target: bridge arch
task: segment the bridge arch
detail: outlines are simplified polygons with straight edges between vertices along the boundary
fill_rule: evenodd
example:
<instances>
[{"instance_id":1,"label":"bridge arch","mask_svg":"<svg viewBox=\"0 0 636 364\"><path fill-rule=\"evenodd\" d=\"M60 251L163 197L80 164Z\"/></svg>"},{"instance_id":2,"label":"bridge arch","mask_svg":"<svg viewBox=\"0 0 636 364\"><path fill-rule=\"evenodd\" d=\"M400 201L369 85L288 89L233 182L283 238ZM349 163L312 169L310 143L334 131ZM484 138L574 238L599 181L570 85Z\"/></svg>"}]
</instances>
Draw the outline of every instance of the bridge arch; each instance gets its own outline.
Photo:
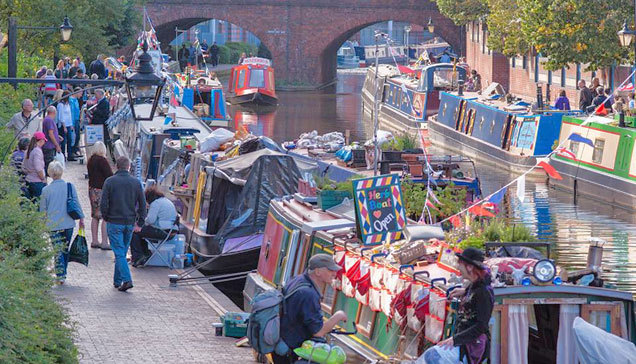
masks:
<instances>
[{"instance_id":1,"label":"bridge arch","mask_svg":"<svg viewBox=\"0 0 636 364\"><path fill-rule=\"evenodd\" d=\"M254 34L271 51L278 85L284 84L308 86L317 86L332 81L336 75L336 53L341 44L357 32L369 25L390 20L426 25L430 16L434 22L437 33L456 50L463 50L460 29L449 20L440 14L433 2L426 0L367 0L363 3L357 0L339 0L335 1L315 0L288 0L284 2L273 0L246 0L239 2L231 0L149 0L146 4L147 11L153 21L160 42L167 45L174 37L174 30L177 26L182 29L187 28L209 19L217 19L232 23Z\"/></svg>"}]
</instances>

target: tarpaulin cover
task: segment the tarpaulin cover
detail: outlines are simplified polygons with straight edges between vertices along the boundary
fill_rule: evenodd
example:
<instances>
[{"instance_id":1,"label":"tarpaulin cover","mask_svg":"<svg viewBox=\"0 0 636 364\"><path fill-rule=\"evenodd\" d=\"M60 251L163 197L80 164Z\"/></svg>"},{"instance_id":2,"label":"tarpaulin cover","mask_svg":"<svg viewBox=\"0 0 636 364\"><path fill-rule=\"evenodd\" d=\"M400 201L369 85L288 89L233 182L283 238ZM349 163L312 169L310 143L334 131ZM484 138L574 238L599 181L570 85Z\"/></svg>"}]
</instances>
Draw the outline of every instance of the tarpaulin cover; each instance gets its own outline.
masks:
<instances>
[{"instance_id":1,"label":"tarpaulin cover","mask_svg":"<svg viewBox=\"0 0 636 364\"><path fill-rule=\"evenodd\" d=\"M234 184L242 184L243 186L234 206L225 206L231 211L223 224L216 233L215 239L223 249L224 242L228 239L256 234L263 231L267 216L271 199L293 194L297 191L298 181L301 175L298 166L292 157L266 149L262 149L218 164L206 171L213 173L215 179L223 179ZM221 188L219 191L213 190L212 194L208 228L208 235L214 226L210 225L211 218L216 214L217 206L213 201L225 198L217 195L224 192Z\"/></svg>"},{"instance_id":2,"label":"tarpaulin cover","mask_svg":"<svg viewBox=\"0 0 636 364\"><path fill-rule=\"evenodd\" d=\"M577 355L581 364L604 363L633 363L636 356L636 346L631 342L614 335L588 323L579 317L574 319L573 327L575 335L577 350Z\"/></svg>"}]
</instances>

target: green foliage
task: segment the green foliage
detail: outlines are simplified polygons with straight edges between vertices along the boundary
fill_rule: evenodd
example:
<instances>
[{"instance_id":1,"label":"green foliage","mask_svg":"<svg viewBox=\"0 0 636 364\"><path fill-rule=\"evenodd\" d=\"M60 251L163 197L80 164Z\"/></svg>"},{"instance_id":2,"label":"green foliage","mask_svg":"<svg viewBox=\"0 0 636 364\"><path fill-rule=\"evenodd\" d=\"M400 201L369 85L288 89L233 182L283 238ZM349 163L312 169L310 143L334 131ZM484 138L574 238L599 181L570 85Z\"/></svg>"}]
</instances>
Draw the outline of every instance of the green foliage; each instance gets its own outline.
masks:
<instances>
[{"instance_id":1,"label":"green foliage","mask_svg":"<svg viewBox=\"0 0 636 364\"><path fill-rule=\"evenodd\" d=\"M341 182L336 182L332 180L327 176L322 177L317 175L313 175L314 180L318 189L323 190L328 190L345 191L349 192L352 197L353 195L353 187L352 180L364 177L359 175L354 175L346 180Z\"/></svg>"},{"instance_id":2,"label":"green foliage","mask_svg":"<svg viewBox=\"0 0 636 364\"><path fill-rule=\"evenodd\" d=\"M244 53L249 56L251 54L256 54L257 50L256 46L252 44L241 42L228 42L223 45L219 46L219 64L236 64L240 58L242 53Z\"/></svg>"},{"instance_id":3,"label":"green foliage","mask_svg":"<svg viewBox=\"0 0 636 364\"><path fill-rule=\"evenodd\" d=\"M433 191L440 203L439 206L433 202L438 209L429 208L433 221L439 221L460 211L464 207L466 198L466 189L456 188L452 183L444 188L438 187ZM420 219L425 204L427 191L425 183L414 183L409 180L405 180L401 182L402 195L407 216L416 221ZM428 200L432 202L432 199Z\"/></svg>"},{"instance_id":4,"label":"green foliage","mask_svg":"<svg viewBox=\"0 0 636 364\"><path fill-rule=\"evenodd\" d=\"M37 86L26 84L19 85L17 90L8 84L0 84L0 126L4 126L9 120L11 116L20 110L22 101L26 98L31 98L35 102ZM21 53L17 53L18 68L17 73L18 77L34 77L38 69L43 65L47 64L46 60L40 57L34 56L28 57ZM0 53L0 75L6 75L7 69L7 52Z\"/></svg>"},{"instance_id":5,"label":"green foliage","mask_svg":"<svg viewBox=\"0 0 636 364\"><path fill-rule=\"evenodd\" d=\"M395 139L391 139L382 144L381 143L380 149L383 151L397 151L401 150L398 141L394 138Z\"/></svg>"},{"instance_id":6,"label":"green foliage","mask_svg":"<svg viewBox=\"0 0 636 364\"><path fill-rule=\"evenodd\" d=\"M472 21L478 20L488 14L488 8L486 0L435 0L435 1L440 12L445 16L449 18L457 25L464 25Z\"/></svg>"},{"instance_id":7,"label":"green foliage","mask_svg":"<svg viewBox=\"0 0 636 364\"><path fill-rule=\"evenodd\" d=\"M401 133L396 139L398 150L410 150L414 149L418 147L418 140L416 136L416 135L406 132Z\"/></svg>"},{"instance_id":8,"label":"green foliage","mask_svg":"<svg viewBox=\"0 0 636 364\"><path fill-rule=\"evenodd\" d=\"M84 0L62 1L32 0L5 0L0 2L0 25L2 32L6 32L9 16L15 16L19 25L44 26L59 27L67 14L74 28L69 42L60 46L60 31L28 30L24 29L18 30L18 48L29 55L37 55L48 58L52 58L55 48L60 47L61 54L71 56L82 55L85 61L93 59L99 53L111 53L115 49L128 45L134 40L134 35L139 31L141 22L141 14L136 7L142 2L138 0L106 0L98 1Z\"/></svg>"},{"instance_id":9,"label":"green foliage","mask_svg":"<svg viewBox=\"0 0 636 364\"><path fill-rule=\"evenodd\" d=\"M517 0L487 0L488 7L490 12L487 19L488 33L488 47L497 51L509 57L527 53L530 48L530 43L519 30L520 20L518 14L520 10L519 5Z\"/></svg>"},{"instance_id":10,"label":"green foliage","mask_svg":"<svg viewBox=\"0 0 636 364\"><path fill-rule=\"evenodd\" d=\"M500 218L480 218L474 221L468 230L453 230L447 234L447 241L453 244L457 244L460 248L464 249L471 246L480 249L484 249L484 242L529 242L536 241L536 238L530 229L524 225L511 223L508 220Z\"/></svg>"},{"instance_id":11,"label":"green foliage","mask_svg":"<svg viewBox=\"0 0 636 364\"><path fill-rule=\"evenodd\" d=\"M77 363L77 351L72 340L73 328L67 313L54 298L50 289L53 284L52 273L50 268L54 253L50 243L42 214L37 211L35 206L21 197L17 178L12 168L3 168L0 172L0 269L0 328L0 363ZM3 128L0 132L0 148L6 147L7 131Z\"/></svg>"}]
</instances>

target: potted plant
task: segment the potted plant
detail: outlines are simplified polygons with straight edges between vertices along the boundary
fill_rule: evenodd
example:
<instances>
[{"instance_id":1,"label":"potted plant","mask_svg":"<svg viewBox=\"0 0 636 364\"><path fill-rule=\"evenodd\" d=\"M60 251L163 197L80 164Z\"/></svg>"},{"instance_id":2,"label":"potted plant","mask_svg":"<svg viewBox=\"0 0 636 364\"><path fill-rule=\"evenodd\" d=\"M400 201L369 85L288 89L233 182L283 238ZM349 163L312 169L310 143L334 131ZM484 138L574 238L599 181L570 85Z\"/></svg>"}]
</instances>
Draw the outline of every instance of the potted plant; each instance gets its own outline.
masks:
<instances>
[{"instance_id":1,"label":"potted plant","mask_svg":"<svg viewBox=\"0 0 636 364\"><path fill-rule=\"evenodd\" d=\"M399 143L397 139L392 139L382 144L381 149L382 152L381 157L381 161L394 162L401 162L402 151L400 147Z\"/></svg>"},{"instance_id":2,"label":"potted plant","mask_svg":"<svg viewBox=\"0 0 636 364\"><path fill-rule=\"evenodd\" d=\"M351 199L353 196L353 186L350 178L342 182L336 182L331 180L327 177L321 177L315 176L314 179L316 181L317 193L316 192L317 197L318 207L324 210L326 210L343 202L345 198Z\"/></svg>"},{"instance_id":3,"label":"potted plant","mask_svg":"<svg viewBox=\"0 0 636 364\"><path fill-rule=\"evenodd\" d=\"M411 176L418 178L423 176L423 167L422 162L417 159L424 156L422 149L418 147L418 143L417 136L404 132L396 138L397 143L402 151L401 159L406 162Z\"/></svg>"}]
</instances>

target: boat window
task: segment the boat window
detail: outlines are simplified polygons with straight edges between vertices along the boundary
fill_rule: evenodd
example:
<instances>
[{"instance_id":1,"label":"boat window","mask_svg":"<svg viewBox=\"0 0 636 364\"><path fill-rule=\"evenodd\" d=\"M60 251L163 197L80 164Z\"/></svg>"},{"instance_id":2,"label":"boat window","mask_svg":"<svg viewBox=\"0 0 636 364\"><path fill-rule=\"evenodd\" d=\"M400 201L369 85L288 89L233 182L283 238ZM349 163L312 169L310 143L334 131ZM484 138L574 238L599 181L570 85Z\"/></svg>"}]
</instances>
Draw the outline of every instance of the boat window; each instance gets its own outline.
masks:
<instances>
[{"instance_id":1,"label":"boat window","mask_svg":"<svg viewBox=\"0 0 636 364\"><path fill-rule=\"evenodd\" d=\"M371 310L370 306L360 304L358 310L356 320L356 325L359 332L370 339L373 333L375 319L377 315L377 313Z\"/></svg>"},{"instance_id":2,"label":"boat window","mask_svg":"<svg viewBox=\"0 0 636 364\"><path fill-rule=\"evenodd\" d=\"M213 178L206 178L206 182L201 201L200 210L200 214L198 226L197 226L199 230L203 231L207 231L207 225L209 213L210 200L211 196Z\"/></svg>"},{"instance_id":3,"label":"boat window","mask_svg":"<svg viewBox=\"0 0 636 364\"><path fill-rule=\"evenodd\" d=\"M245 85L245 76L246 70L244 69L239 72L237 88L243 88Z\"/></svg>"},{"instance_id":4,"label":"boat window","mask_svg":"<svg viewBox=\"0 0 636 364\"><path fill-rule=\"evenodd\" d=\"M336 302L337 292L330 284L325 284L321 290L323 296L321 304L323 310L329 314L333 314Z\"/></svg>"},{"instance_id":5,"label":"boat window","mask_svg":"<svg viewBox=\"0 0 636 364\"><path fill-rule=\"evenodd\" d=\"M452 87L454 82L453 82L456 77L456 72L454 72L452 68L441 68L435 70L433 74L433 85L434 89L447 89Z\"/></svg>"},{"instance_id":6,"label":"boat window","mask_svg":"<svg viewBox=\"0 0 636 364\"><path fill-rule=\"evenodd\" d=\"M265 87L265 83L264 70L262 69L252 69L250 73L249 86L250 87L264 88Z\"/></svg>"},{"instance_id":7,"label":"boat window","mask_svg":"<svg viewBox=\"0 0 636 364\"><path fill-rule=\"evenodd\" d=\"M570 141L570 146L569 148L575 156L578 155L579 143L579 142L574 141Z\"/></svg>"},{"instance_id":8,"label":"boat window","mask_svg":"<svg viewBox=\"0 0 636 364\"><path fill-rule=\"evenodd\" d=\"M605 140L603 139L595 139L594 145L594 149L593 153L592 160L595 163L601 164L602 163Z\"/></svg>"}]
</instances>

